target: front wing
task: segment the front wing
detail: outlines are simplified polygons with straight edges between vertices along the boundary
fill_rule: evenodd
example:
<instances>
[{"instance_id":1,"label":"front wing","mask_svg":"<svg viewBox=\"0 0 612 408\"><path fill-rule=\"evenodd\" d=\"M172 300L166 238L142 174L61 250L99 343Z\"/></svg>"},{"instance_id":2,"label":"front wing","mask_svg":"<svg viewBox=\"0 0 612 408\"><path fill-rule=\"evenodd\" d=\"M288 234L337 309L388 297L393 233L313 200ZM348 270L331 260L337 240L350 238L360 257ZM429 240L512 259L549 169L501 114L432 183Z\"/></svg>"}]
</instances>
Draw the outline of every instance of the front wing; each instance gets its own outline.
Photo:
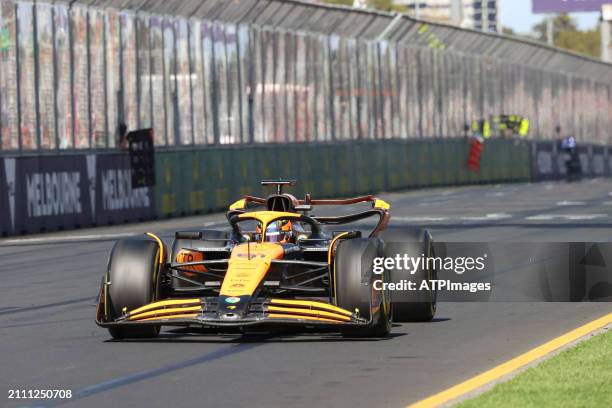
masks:
<instances>
[{"instance_id":1,"label":"front wing","mask_svg":"<svg viewBox=\"0 0 612 408\"><path fill-rule=\"evenodd\" d=\"M319 300L283 299L257 299L250 301L248 311L242 315L227 313L220 315L217 311L219 304L218 298L206 298L174 299L169 299L158 301L130 311L115 320L109 321L104 318L104 305L99 302L96 323L103 327L113 327L141 325L191 326L206 327L236 327L260 325L295 325L325 327L347 327L364 326L370 324L369 320L360 317L358 311L352 312Z\"/></svg>"}]
</instances>

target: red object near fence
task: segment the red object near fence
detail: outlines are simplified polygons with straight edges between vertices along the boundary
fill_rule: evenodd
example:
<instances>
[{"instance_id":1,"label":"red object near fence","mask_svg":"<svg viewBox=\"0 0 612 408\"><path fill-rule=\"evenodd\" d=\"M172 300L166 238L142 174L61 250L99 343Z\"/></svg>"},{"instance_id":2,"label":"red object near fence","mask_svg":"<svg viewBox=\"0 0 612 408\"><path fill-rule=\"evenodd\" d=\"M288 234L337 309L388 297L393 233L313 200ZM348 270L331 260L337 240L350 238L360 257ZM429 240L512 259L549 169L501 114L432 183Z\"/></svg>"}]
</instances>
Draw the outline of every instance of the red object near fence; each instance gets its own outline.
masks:
<instances>
[{"instance_id":1,"label":"red object near fence","mask_svg":"<svg viewBox=\"0 0 612 408\"><path fill-rule=\"evenodd\" d=\"M484 145L482 141L476 138L472 138L470 142L470 148L467 162L467 166L471 171L476 172L480 171L481 158Z\"/></svg>"}]
</instances>

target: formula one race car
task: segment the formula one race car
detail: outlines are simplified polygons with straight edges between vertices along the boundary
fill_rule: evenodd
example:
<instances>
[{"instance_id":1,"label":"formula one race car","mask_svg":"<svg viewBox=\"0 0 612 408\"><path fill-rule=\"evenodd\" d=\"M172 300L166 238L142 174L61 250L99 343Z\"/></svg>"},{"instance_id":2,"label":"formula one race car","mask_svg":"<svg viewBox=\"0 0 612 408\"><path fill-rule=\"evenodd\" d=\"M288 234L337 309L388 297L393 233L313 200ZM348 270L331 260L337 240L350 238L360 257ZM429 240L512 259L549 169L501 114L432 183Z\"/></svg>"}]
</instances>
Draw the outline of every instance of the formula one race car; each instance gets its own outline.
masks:
<instances>
[{"instance_id":1,"label":"formula one race car","mask_svg":"<svg viewBox=\"0 0 612 408\"><path fill-rule=\"evenodd\" d=\"M276 186L276 193L264 198L247 196L231 205L227 214L230 228L225 230L196 229L176 232L170 251L160 238L149 232L144 238L119 240L114 246L102 282L97 309L96 324L108 329L113 338L144 338L157 336L161 326L175 326L243 330L295 325L311 328L336 329L346 336L386 336L391 330L391 321L427 321L434 317L437 293L433 290L416 296L407 291L390 291L387 283L436 279L436 270L401 271L392 269L375 272L373 266L376 258L404 255L418 257L432 255L432 239L428 232L421 233L417 242L407 242L385 246L379 235L385 229L390 217L389 204L371 195L347 199L312 199L308 193L303 201L283 192L283 186L294 185L294 181L262 181L262 184ZM315 206L368 205L364 211L341 216L319 216L309 215ZM340 229L344 224L357 223L370 217L377 217L377 222L366 238L360 230Z\"/></svg>"}]
</instances>

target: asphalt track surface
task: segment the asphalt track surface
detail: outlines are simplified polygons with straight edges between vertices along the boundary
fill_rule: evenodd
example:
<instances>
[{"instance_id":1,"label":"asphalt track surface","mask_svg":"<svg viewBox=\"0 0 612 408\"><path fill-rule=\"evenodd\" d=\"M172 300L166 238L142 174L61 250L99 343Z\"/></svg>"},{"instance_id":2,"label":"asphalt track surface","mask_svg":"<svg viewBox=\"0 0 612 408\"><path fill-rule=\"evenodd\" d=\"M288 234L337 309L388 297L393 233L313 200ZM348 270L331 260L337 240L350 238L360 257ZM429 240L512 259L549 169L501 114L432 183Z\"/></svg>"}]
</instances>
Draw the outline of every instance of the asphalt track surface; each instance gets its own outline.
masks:
<instances>
[{"instance_id":1,"label":"asphalt track surface","mask_svg":"<svg viewBox=\"0 0 612 408\"><path fill-rule=\"evenodd\" d=\"M112 342L107 332L94 324L94 301L114 238L145 231L145 225L128 225L0 240L0 362L1 406L145 407L260 407L264 406L319 407L401 407L476 375L563 333L612 311L612 303L556 303L534 302L441 303L434 322L395 325L392 336L379 340L345 340L334 334L279 334L252 336L184 333L166 329L156 341ZM597 180L571 184L561 183L519 184L421 190L381 195L392 204L392 227L417 226L430 228L439 241L612 241L612 181ZM149 223L146 228L170 237L173 230L196 225L218 225L224 221L222 213ZM68 401L8 400L8 389L72 389L73 399Z\"/></svg>"}]
</instances>

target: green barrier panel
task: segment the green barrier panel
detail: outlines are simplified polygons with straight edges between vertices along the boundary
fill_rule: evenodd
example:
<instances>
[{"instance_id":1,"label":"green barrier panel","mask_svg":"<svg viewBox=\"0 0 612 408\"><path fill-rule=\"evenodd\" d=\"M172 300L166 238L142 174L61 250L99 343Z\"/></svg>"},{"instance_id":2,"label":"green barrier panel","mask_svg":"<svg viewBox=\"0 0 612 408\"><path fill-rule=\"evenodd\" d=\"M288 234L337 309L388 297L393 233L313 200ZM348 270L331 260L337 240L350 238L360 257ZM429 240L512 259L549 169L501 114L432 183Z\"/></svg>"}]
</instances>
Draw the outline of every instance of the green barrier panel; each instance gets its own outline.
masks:
<instances>
[{"instance_id":1,"label":"green barrier panel","mask_svg":"<svg viewBox=\"0 0 612 408\"><path fill-rule=\"evenodd\" d=\"M417 185L421 187L431 186L432 182L431 147L430 149L431 143L424 141L420 141L416 144L416 148L414 154L416 154L415 160L419 163L418 168L418 174Z\"/></svg>"},{"instance_id":2,"label":"green barrier panel","mask_svg":"<svg viewBox=\"0 0 612 408\"><path fill-rule=\"evenodd\" d=\"M497 160L495 160L495 156L492 156L491 159L492 163L491 163L493 171L492 174L492 181L502 181L508 179L507 174L505 171L506 164L511 152L508 148L511 148L511 146L506 146L506 144L498 144L497 146L496 155L500 158Z\"/></svg>"},{"instance_id":3,"label":"green barrier panel","mask_svg":"<svg viewBox=\"0 0 612 408\"><path fill-rule=\"evenodd\" d=\"M219 170L216 159L217 153L217 149L207 149L201 151L201 161L200 165L204 173L203 188L205 192L204 199L207 211L215 211L219 210L217 203L217 187L220 182L218 178Z\"/></svg>"},{"instance_id":4,"label":"green barrier panel","mask_svg":"<svg viewBox=\"0 0 612 408\"><path fill-rule=\"evenodd\" d=\"M191 209L196 213L201 213L210 212L216 210L215 203L214 194L216 182L215 174L212 168L210 157L214 155L214 150L207 149L193 151L193 167L192 171L193 185L193 189L189 198L189 204Z\"/></svg>"},{"instance_id":5,"label":"green barrier panel","mask_svg":"<svg viewBox=\"0 0 612 408\"><path fill-rule=\"evenodd\" d=\"M530 146L527 142L522 142L521 147L517 153L517 159L513 168L513 173L516 174L516 179L525 180L531 180L531 165Z\"/></svg>"},{"instance_id":6,"label":"green barrier panel","mask_svg":"<svg viewBox=\"0 0 612 408\"><path fill-rule=\"evenodd\" d=\"M385 166L386 166L384 153L385 147L384 143L372 143L367 151L372 153L372 170L367 170L372 172L372 180L371 189L366 193L371 194L381 191L385 189ZM368 152L367 157L371 156Z\"/></svg>"},{"instance_id":7,"label":"green barrier panel","mask_svg":"<svg viewBox=\"0 0 612 408\"><path fill-rule=\"evenodd\" d=\"M386 143L382 143L373 141L369 143L366 151L365 152L370 164L369 168L366 171L370 172L371 181L370 188L366 193L371 194L385 189L385 171L387 166L385 153L386 147Z\"/></svg>"},{"instance_id":8,"label":"green barrier panel","mask_svg":"<svg viewBox=\"0 0 612 408\"><path fill-rule=\"evenodd\" d=\"M353 171L354 160L351 156L352 150L349 146L341 145L336 145L333 150L334 154L332 160L333 165L336 169L337 177L337 188L336 190L340 196L347 197L352 195L354 191L352 178L353 178L354 169Z\"/></svg>"},{"instance_id":9,"label":"green barrier panel","mask_svg":"<svg viewBox=\"0 0 612 408\"><path fill-rule=\"evenodd\" d=\"M248 148L250 151L249 156L252 162L251 173L250 177L252 185L252 190L248 193L251 195L258 196L262 196L263 189L260 184L261 180L266 179L271 177L271 174L267 176L264 175L264 166L265 164L261 161L265 158L264 146L258 146L254 147ZM269 174L270 173L269 166L268 166L267 170Z\"/></svg>"},{"instance_id":10,"label":"green barrier panel","mask_svg":"<svg viewBox=\"0 0 612 408\"><path fill-rule=\"evenodd\" d=\"M434 185L433 181L434 173L434 167L433 158L434 154L435 154L433 150L435 146L431 141L423 141L423 149L425 160L422 164L423 165L426 176L424 180L424 187L430 187Z\"/></svg>"},{"instance_id":11,"label":"green barrier panel","mask_svg":"<svg viewBox=\"0 0 612 408\"><path fill-rule=\"evenodd\" d=\"M452 152L453 162L453 168L456 173L456 183L459 185L465 184L468 182L468 178L466 162L466 156L463 155L468 153L466 149L465 150L466 141L462 139L462 140L455 141L451 144L450 148Z\"/></svg>"},{"instance_id":12,"label":"green barrier panel","mask_svg":"<svg viewBox=\"0 0 612 408\"><path fill-rule=\"evenodd\" d=\"M386 175L385 190L395 190L403 188L408 184L407 172L405 171L406 163L406 156L403 148L406 142L400 141L392 141L385 143L384 149L386 169Z\"/></svg>"},{"instance_id":13,"label":"green barrier panel","mask_svg":"<svg viewBox=\"0 0 612 408\"><path fill-rule=\"evenodd\" d=\"M410 168L411 176L413 183L411 187L417 188L423 185L424 176L421 167L421 159L419 156L421 148L421 142L415 141L406 145L407 152L407 156L410 164Z\"/></svg>"},{"instance_id":14,"label":"green barrier panel","mask_svg":"<svg viewBox=\"0 0 612 408\"><path fill-rule=\"evenodd\" d=\"M217 171L216 164L213 160L217 149L206 149L200 151L201 160L200 164L204 174L203 181L203 188L205 192L204 199L205 204L208 211L213 211L217 210L215 197L217 185Z\"/></svg>"},{"instance_id":15,"label":"green barrier panel","mask_svg":"<svg viewBox=\"0 0 612 408\"><path fill-rule=\"evenodd\" d=\"M362 195L371 191L371 187L374 182L372 175L372 167L376 165L371 162L378 160L374 157L376 153L372 153L368 145L363 142L359 142L352 144L351 149L350 165L351 171L350 177L351 181L352 191L351 195L355 196Z\"/></svg>"},{"instance_id":16,"label":"green barrier panel","mask_svg":"<svg viewBox=\"0 0 612 408\"><path fill-rule=\"evenodd\" d=\"M481 161L480 171L479 173L478 182L485 183L490 182L491 178L492 179L490 158L495 155L496 145L494 141L489 141L484 144L482 152Z\"/></svg>"},{"instance_id":17,"label":"green barrier panel","mask_svg":"<svg viewBox=\"0 0 612 408\"><path fill-rule=\"evenodd\" d=\"M350 158L349 156L351 171L350 179L351 183L351 194L349 195L356 196L361 194L360 184L359 179L363 176L359 173L361 172L361 168L359 164L361 160L360 151L357 144L351 144L350 149Z\"/></svg>"},{"instance_id":18,"label":"green barrier panel","mask_svg":"<svg viewBox=\"0 0 612 408\"><path fill-rule=\"evenodd\" d=\"M313 146L308 144L300 145L300 155L301 160L300 165L300 170L298 182L302 187L300 194L302 197L306 192L314 196L317 182L316 175L317 163Z\"/></svg>"},{"instance_id":19,"label":"green barrier panel","mask_svg":"<svg viewBox=\"0 0 612 408\"><path fill-rule=\"evenodd\" d=\"M441 145L442 167L442 185L456 184L456 173L453 160L453 154L449 140L444 140L440 143Z\"/></svg>"},{"instance_id":20,"label":"green barrier panel","mask_svg":"<svg viewBox=\"0 0 612 408\"><path fill-rule=\"evenodd\" d=\"M499 159L499 153L498 144L489 142L489 146L487 146L485 141L485 150L483 150L482 162L481 169L481 177L480 181L485 183L489 183L493 180L495 180L494 174L497 163ZM491 157L497 159L494 163L491 161Z\"/></svg>"},{"instance_id":21,"label":"green barrier panel","mask_svg":"<svg viewBox=\"0 0 612 408\"><path fill-rule=\"evenodd\" d=\"M463 139L454 141L452 146L454 162L454 167L457 174L457 184L466 184L468 181L468 171L466 163L467 153L467 142Z\"/></svg>"},{"instance_id":22,"label":"green barrier panel","mask_svg":"<svg viewBox=\"0 0 612 408\"><path fill-rule=\"evenodd\" d=\"M506 173L509 180L516 180L521 178L520 173L516 173L515 170L518 166L513 165L513 163L522 164L523 160L523 157L521 153L523 149L523 143L521 142L516 144L515 148L514 148L508 152L506 164Z\"/></svg>"},{"instance_id":23,"label":"green barrier panel","mask_svg":"<svg viewBox=\"0 0 612 408\"><path fill-rule=\"evenodd\" d=\"M330 145L319 145L316 150L316 158L317 162L320 167L318 182L321 188L317 188L317 196L328 198L334 196L337 191L337 180L334 163L333 151Z\"/></svg>"},{"instance_id":24,"label":"green barrier panel","mask_svg":"<svg viewBox=\"0 0 612 408\"><path fill-rule=\"evenodd\" d=\"M211 185L211 191L213 208L217 210L224 209L230 204L239 198L237 194L234 194L232 182L233 182L233 172L231 159L231 152L227 149L216 149L208 155L208 163L207 167L209 175L209 180L214 181Z\"/></svg>"},{"instance_id":25,"label":"green barrier panel","mask_svg":"<svg viewBox=\"0 0 612 408\"><path fill-rule=\"evenodd\" d=\"M286 190L288 192L299 199L303 198L305 191L302 181L305 179L303 173L303 164L306 160L305 157L307 153L304 145L296 144L287 144L287 146L282 148L283 150L283 154L292 159L287 163L281 163L285 171L283 177L289 179L293 179L297 180L297 185Z\"/></svg>"},{"instance_id":26,"label":"green barrier panel","mask_svg":"<svg viewBox=\"0 0 612 408\"><path fill-rule=\"evenodd\" d=\"M398 168L400 165L400 159L398 154L393 148L395 143L391 142L386 143L383 149L383 153L384 161L386 165L384 169L384 189L385 191L396 189L399 182L399 175Z\"/></svg>"},{"instance_id":27,"label":"green barrier panel","mask_svg":"<svg viewBox=\"0 0 612 408\"><path fill-rule=\"evenodd\" d=\"M170 217L179 215L179 211L178 202L179 198L178 183L180 178L180 174L178 158L181 153L177 152L158 152L156 155L156 186L155 190L156 210L160 217Z\"/></svg>"},{"instance_id":28,"label":"green barrier panel","mask_svg":"<svg viewBox=\"0 0 612 408\"><path fill-rule=\"evenodd\" d=\"M368 149L367 146L362 143L354 143L354 161L351 168L355 171L354 178L355 194L362 194L370 189L371 179L369 171L368 173L369 164L367 156Z\"/></svg>"},{"instance_id":29,"label":"green barrier panel","mask_svg":"<svg viewBox=\"0 0 612 408\"><path fill-rule=\"evenodd\" d=\"M313 198L319 197L322 187L320 184L320 170L318 161L316 145L308 144L304 144L299 152L302 159L301 164L301 169L300 174L302 178L298 180L298 184L303 184L303 193L307 192L310 193Z\"/></svg>"},{"instance_id":30,"label":"green barrier panel","mask_svg":"<svg viewBox=\"0 0 612 408\"><path fill-rule=\"evenodd\" d=\"M444 149L444 145L443 141L437 142L431 141L433 142L428 143L430 147L431 175L431 185L435 186L439 186L445 184L444 173L445 175Z\"/></svg>"},{"instance_id":31,"label":"green barrier panel","mask_svg":"<svg viewBox=\"0 0 612 408\"><path fill-rule=\"evenodd\" d=\"M409 155L410 154L409 147L409 142L404 140L397 147L397 149L402 156L403 157L400 170L400 177L402 181L403 186L402 184L401 188L406 188L414 186L414 173L412 168L413 164L411 159Z\"/></svg>"},{"instance_id":32,"label":"green barrier panel","mask_svg":"<svg viewBox=\"0 0 612 408\"><path fill-rule=\"evenodd\" d=\"M503 144L497 143L492 143L492 148L487 156L487 167L486 165L487 177L486 182L493 182L499 179L499 171L501 167L500 165L503 160L504 153Z\"/></svg>"},{"instance_id":33,"label":"green barrier panel","mask_svg":"<svg viewBox=\"0 0 612 408\"><path fill-rule=\"evenodd\" d=\"M357 161L355 145L350 145L346 151L346 156L345 160L347 161L347 169L345 170L347 187L344 194L347 196L353 196L358 195L357 186L357 181L355 176L357 171L356 161Z\"/></svg>"},{"instance_id":34,"label":"green barrier panel","mask_svg":"<svg viewBox=\"0 0 612 408\"><path fill-rule=\"evenodd\" d=\"M506 149L506 153L504 156L504 168L503 181L509 181L521 179L519 174L514 174L514 167L513 162L520 163L522 160L521 153L523 142L516 142L508 149Z\"/></svg>"},{"instance_id":35,"label":"green barrier panel","mask_svg":"<svg viewBox=\"0 0 612 408\"><path fill-rule=\"evenodd\" d=\"M464 162L462 159L462 146L464 141L453 140L449 142L447 147L448 151L449 163L449 169L448 171L453 173L452 178L455 184L459 185L464 183L466 176L464 172Z\"/></svg>"},{"instance_id":36,"label":"green barrier panel","mask_svg":"<svg viewBox=\"0 0 612 408\"><path fill-rule=\"evenodd\" d=\"M387 190L461 184L526 180L530 179L530 145L524 141L492 139L486 142L483 152L480 173L468 171L466 164L469 151L469 143L463 139L440 140L406 140L358 141L349 143L266 145L239 147L203 148L193 151L158 151L156 157L157 184L154 190L158 217L168 217L224 210L234 201L247 194L265 196L273 192L271 188L262 188L259 182L264 179L295 178L299 184L288 191L301 199L307 191L315 198L372 194Z\"/></svg>"},{"instance_id":37,"label":"green barrier panel","mask_svg":"<svg viewBox=\"0 0 612 408\"><path fill-rule=\"evenodd\" d=\"M406 142L402 148L402 152L406 158L405 161L405 168L406 178L407 182L406 187L414 188L418 186L418 168L419 164L413 155L415 142L410 140L410 142Z\"/></svg>"},{"instance_id":38,"label":"green barrier panel","mask_svg":"<svg viewBox=\"0 0 612 408\"><path fill-rule=\"evenodd\" d=\"M257 166L252 149L244 148L236 148L231 150L232 160L230 166L232 166L235 183L235 190L229 193L233 195L232 200L237 200L246 195L251 195L256 194L258 185L260 185L261 179L258 178L255 170Z\"/></svg>"},{"instance_id":39,"label":"green barrier panel","mask_svg":"<svg viewBox=\"0 0 612 408\"><path fill-rule=\"evenodd\" d=\"M398 146L398 150L402 156L402 162L400 171L401 175L402 185L403 183L402 189L405 186L412 186L414 182L414 177L413 173L409 171L411 164L409 159L408 150L408 142L404 139Z\"/></svg>"},{"instance_id":40,"label":"green barrier panel","mask_svg":"<svg viewBox=\"0 0 612 408\"><path fill-rule=\"evenodd\" d=\"M405 186L409 186L411 184L411 180L410 173L406 171L408 164L408 156L406 155L406 151L405 147L406 145L406 141L402 141L396 144L395 149L400 156L399 165L397 169L399 181L398 189L405 188Z\"/></svg>"},{"instance_id":41,"label":"green barrier panel","mask_svg":"<svg viewBox=\"0 0 612 408\"><path fill-rule=\"evenodd\" d=\"M496 148L495 155L491 156L492 177L491 182L497 182L502 181L508 179L505 170L507 160L510 152L509 152L504 144L497 144Z\"/></svg>"},{"instance_id":42,"label":"green barrier panel","mask_svg":"<svg viewBox=\"0 0 612 408\"><path fill-rule=\"evenodd\" d=\"M253 161L253 180L266 180L279 177L276 169L276 161L280 159L272 160L273 153L270 152L276 152L276 146L258 146L250 149L252 150L250 156ZM250 194L258 196L264 196L268 189L263 187L257 182L253 190Z\"/></svg>"},{"instance_id":43,"label":"green barrier panel","mask_svg":"<svg viewBox=\"0 0 612 408\"><path fill-rule=\"evenodd\" d=\"M364 165L361 170L363 172L363 176L367 181L367 186L363 193L365 194L376 190L378 185L380 184L380 180L377 178L377 174L380 175L380 164L384 159L384 147L378 150L374 143L368 142L363 143L361 153L361 160L363 161Z\"/></svg>"},{"instance_id":44,"label":"green barrier panel","mask_svg":"<svg viewBox=\"0 0 612 408\"><path fill-rule=\"evenodd\" d=\"M177 210L180 215L189 215L203 210L203 191L197 188L200 172L199 163L194 160L195 156L193 152L182 152L177 155L176 159L178 166L179 174L178 178L175 182L178 191L177 204Z\"/></svg>"},{"instance_id":45,"label":"green barrier panel","mask_svg":"<svg viewBox=\"0 0 612 408\"><path fill-rule=\"evenodd\" d=\"M283 153L281 153L291 159L287 162L278 164L283 168L283 177L287 179L292 179L297 180L297 185L289 188L286 191L293 195L301 200L306 192L305 187L302 182L305 178L303 170L303 163L306 162L307 146L299 144L289 144L281 147Z\"/></svg>"}]
</instances>

